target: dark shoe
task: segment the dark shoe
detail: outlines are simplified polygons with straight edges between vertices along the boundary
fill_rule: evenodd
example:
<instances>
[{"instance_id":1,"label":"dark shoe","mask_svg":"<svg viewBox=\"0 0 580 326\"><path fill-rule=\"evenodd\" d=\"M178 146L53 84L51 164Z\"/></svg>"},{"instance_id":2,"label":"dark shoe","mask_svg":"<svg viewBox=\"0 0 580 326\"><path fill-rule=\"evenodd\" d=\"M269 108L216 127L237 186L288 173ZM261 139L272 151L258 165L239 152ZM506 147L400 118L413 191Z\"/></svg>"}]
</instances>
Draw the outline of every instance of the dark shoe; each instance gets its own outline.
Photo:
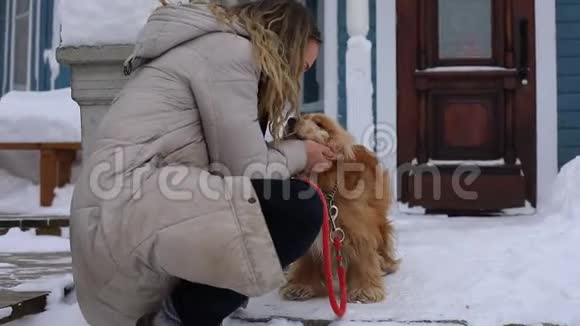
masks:
<instances>
[{"instance_id":1,"label":"dark shoe","mask_svg":"<svg viewBox=\"0 0 580 326\"><path fill-rule=\"evenodd\" d=\"M136 326L152 326L154 325L153 320L154 322L155 313L151 313L143 316L137 321Z\"/></svg>"}]
</instances>

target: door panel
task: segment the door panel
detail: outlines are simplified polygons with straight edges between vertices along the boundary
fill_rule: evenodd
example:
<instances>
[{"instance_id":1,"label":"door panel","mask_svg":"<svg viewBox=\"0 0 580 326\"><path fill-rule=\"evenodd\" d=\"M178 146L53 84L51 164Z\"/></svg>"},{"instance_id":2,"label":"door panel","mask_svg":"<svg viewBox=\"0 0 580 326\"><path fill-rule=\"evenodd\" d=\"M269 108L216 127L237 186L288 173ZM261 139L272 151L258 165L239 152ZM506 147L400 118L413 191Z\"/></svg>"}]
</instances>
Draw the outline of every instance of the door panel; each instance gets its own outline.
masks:
<instances>
[{"instance_id":1,"label":"door panel","mask_svg":"<svg viewBox=\"0 0 580 326\"><path fill-rule=\"evenodd\" d=\"M502 94L496 91L480 92L466 92L447 90L445 91L435 91L431 93L430 108L429 134L431 140L429 157L435 160L461 160L467 157L479 160L493 160L501 157L500 139L498 130L502 128L501 110ZM454 127L462 125L461 129Z\"/></svg>"},{"instance_id":2,"label":"door panel","mask_svg":"<svg viewBox=\"0 0 580 326\"><path fill-rule=\"evenodd\" d=\"M533 12L534 0L397 0L398 20L398 163L403 175L399 200L434 210L465 210L469 208L477 212L524 206L526 200L535 205L536 198L535 191L535 68ZM480 175L466 184L480 194L475 198L463 198L457 186L461 181L460 173L453 173L467 165ZM428 166L438 180L426 178L421 172ZM424 191L417 196L417 188L440 187L434 191ZM500 194L499 188L510 191L510 195ZM446 194L440 198L434 197L437 191Z\"/></svg>"}]
</instances>

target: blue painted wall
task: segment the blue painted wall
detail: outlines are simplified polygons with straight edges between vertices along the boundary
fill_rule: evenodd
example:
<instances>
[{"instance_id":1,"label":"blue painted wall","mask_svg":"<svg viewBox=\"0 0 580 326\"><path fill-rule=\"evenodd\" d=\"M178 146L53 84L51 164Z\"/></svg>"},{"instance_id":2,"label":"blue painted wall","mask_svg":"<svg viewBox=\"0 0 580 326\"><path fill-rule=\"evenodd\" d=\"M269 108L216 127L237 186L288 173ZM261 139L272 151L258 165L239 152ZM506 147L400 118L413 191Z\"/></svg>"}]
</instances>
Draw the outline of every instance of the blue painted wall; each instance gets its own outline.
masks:
<instances>
[{"instance_id":1,"label":"blue painted wall","mask_svg":"<svg viewBox=\"0 0 580 326\"><path fill-rule=\"evenodd\" d=\"M580 154L580 0L556 0L557 20L558 90L558 141L559 145L558 158L560 167L567 162Z\"/></svg>"},{"instance_id":2,"label":"blue painted wall","mask_svg":"<svg viewBox=\"0 0 580 326\"><path fill-rule=\"evenodd\" d=\"M345 128L347 127L346 114L346 53L348 37L346 13L346 0L338 0L338 26L337 30L338 34L338 79L338 120Z\"/></svg>"},{"instance_id":3,"label":"blue painted wall","mask_svg":"<svg viewBox=\"0 0 580 326\"><path fill-rule=\"evenodd\" d=\"M6 7L4 3L0 3L0 94L4 93L3 92L3 80L4 70L5 50L4 52L6 34L5 30L7 14L6 13Z\"/></svg>"},{"instance_id":4,"label":"blue painted wall","mask_svg":"<svg viewBox=\"0 0 580 326\"><path fill-rule=\"evenodd\" d=\"M320 100L320 95L321 87L317 80L317 75L319 68L318 61L304 74L303 97L304 103L311 103L316 102ZM319 0L306 0L306 6L315 17L317 17L319 6ZM319 28L322 29L322 23L318 21ZM322 106L320 109L323 110Z\"/></svg>"},{"instance_id":5,"label":"blue painted wall","mask_svg":"<svg viewBox=\"0 0 580 326\"><path fill-rule=\"evenodd\" d=\"M42 4L42 18L41 18L44 28L41 28L41 48L46 49L51 48L53 36L59 38L59 44L60 42L60 34L53 35L53 29L52 27L54 14L53 11L54 0L41 0ZM69 67L61 64L59 75L55 83L55 88L64 88L70 86L70 76L71 72ZM45 90L50 89L50 69L48 64L43 64L41 70L41 90Z\"/></svg>"},{"instance_id":6,"label":"blue painted wall","mask_svg":"<svg viewBox=\"0 0 580 326\"><path fill-rule=\"evenodd\" d=\"M49 64L44 60L44 51L52 47L53 30L52 26L53 20L53 0L37 0L32 2L30 10L31 10L32 27L30 36L32 39L31 46L31 61L29 65L30 90L35 91L42 91L51 89L51 73ZM0 96L10 91L10 69L11 51L12 15L12 10L10 7L6 11L6 5L11 6L13 2L12 0L5 0L0 3L0 43L2 46L2 51L0 51ZM59 75L55 83L55 88L60 88L69 87L70 83L70 68L61 64ZM8 46L5 50L5 40L8 40ZM40 19L36 20L37 14L40 14Z\"/></svg>"}]
</instances>

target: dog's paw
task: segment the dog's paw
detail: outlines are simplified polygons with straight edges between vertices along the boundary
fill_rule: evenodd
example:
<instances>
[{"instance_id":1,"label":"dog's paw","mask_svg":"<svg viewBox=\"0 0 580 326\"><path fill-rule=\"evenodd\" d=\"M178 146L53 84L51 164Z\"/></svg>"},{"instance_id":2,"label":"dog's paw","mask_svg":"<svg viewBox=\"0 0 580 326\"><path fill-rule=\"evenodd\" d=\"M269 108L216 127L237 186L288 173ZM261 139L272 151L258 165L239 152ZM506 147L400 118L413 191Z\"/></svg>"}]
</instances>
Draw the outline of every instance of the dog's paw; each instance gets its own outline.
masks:
<instances>
[{"instance_id":1,"label":"dog's paw","mask_svg":"<svg viewBox=\"0 0 580 326\"><path fill-rule=\"evenodd\" d=\"M287 300L298 301L302 301L310 299L315 297L316 293L314 287L307 285L302 284L288 283L280 289L280 294L283 298Z\"/></svg>"},{"instance_id":2,"label":"dog's paw","mask_svg":"<svg viewBox=\"0 0 580 326\"><path fill-rule=\"evenodd\" d=\"M396 273L399 269L401 261L401 259L397 259L399 260L390 261L386 261L381 264L381 268L384 274L384 276L389 275Z\"/></svg>"},{"instance_id":3,"label":"dog's paw","mask_svg":"<svg viewBox=\"0 0 580 326\"><path fill-rule=\"evenodd\" d=\"M385 291L383 287L369 287L365 288L356 288L349 290L348 295L348 302L353 303L360 303L364 304L382 302L385 298Z\"/></svg>"}]
</instances>

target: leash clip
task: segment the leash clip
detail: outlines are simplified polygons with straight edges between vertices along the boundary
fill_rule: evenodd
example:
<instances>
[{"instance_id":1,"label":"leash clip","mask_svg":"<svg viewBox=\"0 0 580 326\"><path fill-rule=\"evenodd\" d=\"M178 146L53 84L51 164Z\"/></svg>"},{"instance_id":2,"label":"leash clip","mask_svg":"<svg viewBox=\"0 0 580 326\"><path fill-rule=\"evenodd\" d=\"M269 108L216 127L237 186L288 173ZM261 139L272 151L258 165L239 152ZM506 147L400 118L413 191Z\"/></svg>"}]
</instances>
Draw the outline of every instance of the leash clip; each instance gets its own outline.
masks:
<instances>
[{"instance_id":1,"label":"leash clip","mask_svg":"<svg viewBox=\"0 0 580 326\"><path fill-rule=\"evenodd\" d=\"M337 226L337 221L339 213L339 209L335 203L334 193L326 196L329 204L329 214L331 221L332 225L332 229L330 239L332 241L338 241L339 243L343 243L346 237L345 233L343 229Z\"/></svg>"}]
</instances>

